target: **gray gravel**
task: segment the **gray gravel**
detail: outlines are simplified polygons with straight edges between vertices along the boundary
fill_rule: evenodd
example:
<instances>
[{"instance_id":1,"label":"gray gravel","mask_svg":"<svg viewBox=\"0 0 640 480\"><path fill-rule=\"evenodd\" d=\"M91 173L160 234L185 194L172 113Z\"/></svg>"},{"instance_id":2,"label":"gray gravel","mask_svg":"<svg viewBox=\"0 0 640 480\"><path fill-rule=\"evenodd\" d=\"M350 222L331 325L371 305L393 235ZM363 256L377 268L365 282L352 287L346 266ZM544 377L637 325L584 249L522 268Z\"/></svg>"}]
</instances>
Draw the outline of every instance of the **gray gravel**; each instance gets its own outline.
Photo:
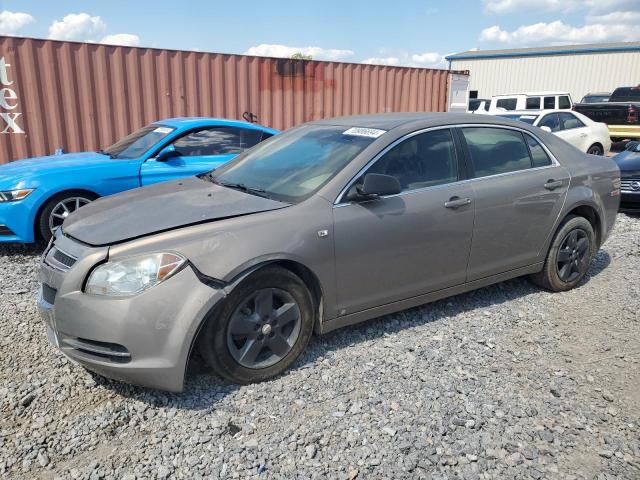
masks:
<instances>
[{"instance_id":1,"label":"gray gravel","mask_svg":"<svg viewBox=\"0 0 640 480\"><path fill-rule=\"evenodd\" d=\"M239 387L224 382L193 361L185 394L175 395L133 387L93 376L69 361L48 345L35 306L37 252L17 248L0 250L0 477L5 478L300 478L422 478L445 479L512 478L640 478L640 282L640 217L619 216L615 232L598 254L586 282L576 290L561 294L542 292L521 278L313 339L306 354L289 373L271 382Z\"/></svg>"}]
</instances>

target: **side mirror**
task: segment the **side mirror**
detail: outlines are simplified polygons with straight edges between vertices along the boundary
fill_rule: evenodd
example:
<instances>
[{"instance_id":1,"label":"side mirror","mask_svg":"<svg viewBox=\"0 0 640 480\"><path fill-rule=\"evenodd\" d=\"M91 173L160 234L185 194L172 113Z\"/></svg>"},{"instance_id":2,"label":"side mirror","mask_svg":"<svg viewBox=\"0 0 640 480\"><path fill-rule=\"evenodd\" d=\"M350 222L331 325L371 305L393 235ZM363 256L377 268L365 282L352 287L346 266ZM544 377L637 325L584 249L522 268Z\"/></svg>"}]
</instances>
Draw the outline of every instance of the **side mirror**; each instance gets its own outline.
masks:
<instances>
[{"instance_id":1,"label":"side mirror","mask_svg":"<svg viewBox=\"0 0 640 480\"><path fill-rule=\"evenodd\" d=\"M350 200L360 201L374 199L383 196L401 193L402 189L398 180L396 177L382 174L369 173L364 176L363 184L360 186L355 186L348 192L347 199Z\"/></svg>"},{"instance_id":2,"label":"side mirror","mask_svg":"<svg viewBox=\"0 0 640 480\"><path fill-rule=\"evenodd\" d=\"M156 157L156 161L161 162L165 162L174 157L180 156L180 154L175 148L173 145L168 145L160 151Z\"/></svg>"},{"instance_id":3,"label":"side mirror","mask_svg":"<svg viewBox=\"0 0 640 480\"><path fill-rule=\"evenodd\" d=\"M625 150L629 151L640 152L640 142L638 141L629 141L625 146Z\"/></svg>"},{"instance_id":4,"label":"side mirror","mask_svg":"<svg viewBox=\"0 0 640 480\"><path fill-rule=\"evenodd\" d=\"M550 133L552 133L552 131L550 127L546 126L541 126L543 127L539 127L544 131Z\"/></svg>"}]
</instances>

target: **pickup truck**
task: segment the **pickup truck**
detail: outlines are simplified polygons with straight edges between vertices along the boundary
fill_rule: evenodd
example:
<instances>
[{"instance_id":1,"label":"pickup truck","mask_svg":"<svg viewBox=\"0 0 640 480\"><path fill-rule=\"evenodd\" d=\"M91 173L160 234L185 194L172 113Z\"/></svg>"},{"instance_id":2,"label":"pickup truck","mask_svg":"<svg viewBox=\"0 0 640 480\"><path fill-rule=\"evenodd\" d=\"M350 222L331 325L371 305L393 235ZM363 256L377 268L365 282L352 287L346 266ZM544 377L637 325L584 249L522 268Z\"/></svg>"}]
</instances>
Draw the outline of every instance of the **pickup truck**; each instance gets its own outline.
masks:
<instances>
[{"instance_id":1,"label":"pickup truck","mask_svg":"<svg viewBox=\"0 0 640 480\"><path fill-rule=\"evenodd\" d=\"M596 103L578 103L573 106L573 110L578 112L597 122L602 122L607 124L612 141L618 141L624 139L640 139L640 85L633 87L621 87L614 90L608 101Z\"/></svg>"}]
</instances>

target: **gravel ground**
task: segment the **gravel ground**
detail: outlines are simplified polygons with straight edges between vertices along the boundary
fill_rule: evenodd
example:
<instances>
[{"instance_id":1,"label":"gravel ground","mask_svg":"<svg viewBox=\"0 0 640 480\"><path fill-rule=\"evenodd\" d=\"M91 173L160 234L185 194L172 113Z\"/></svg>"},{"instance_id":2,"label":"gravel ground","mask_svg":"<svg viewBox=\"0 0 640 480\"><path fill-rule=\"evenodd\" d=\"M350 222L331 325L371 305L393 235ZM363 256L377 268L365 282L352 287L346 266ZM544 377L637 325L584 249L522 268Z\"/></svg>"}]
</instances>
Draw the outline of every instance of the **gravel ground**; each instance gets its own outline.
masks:
<instances>
[{"instance_id":1,"label":"gravel ground","mask_svg":"<svg viewBox=\"0 0 640 480\"><path fill-rule=\"evenodd\" d=\"M306 478L430 478L435 479L538 478L640 478L640 282L640 217L620 215L613 235L598 254L585 283L573 291L560 294L546 293L520 278L313 339L304 357L285 376L261 384L240 387L223 382L194 361L184 394L170 394L119 384L88 373L49 347L35 307L37 252L17 249L0 249L0 477L5 478Z\"/></svg>"}]
</instances>

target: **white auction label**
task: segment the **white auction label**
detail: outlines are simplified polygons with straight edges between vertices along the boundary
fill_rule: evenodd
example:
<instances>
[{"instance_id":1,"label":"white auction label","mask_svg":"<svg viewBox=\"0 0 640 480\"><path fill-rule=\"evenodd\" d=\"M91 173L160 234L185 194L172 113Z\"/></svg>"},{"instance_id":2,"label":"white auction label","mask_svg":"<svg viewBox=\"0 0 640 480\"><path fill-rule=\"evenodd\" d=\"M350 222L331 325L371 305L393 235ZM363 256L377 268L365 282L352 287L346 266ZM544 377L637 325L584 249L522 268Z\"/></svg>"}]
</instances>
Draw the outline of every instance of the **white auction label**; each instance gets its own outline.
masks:
<instances>
[{"instance_id":1,"label":"white auction label","mask_svg":"<svg viewBox=\"0 0 640 480\"><path fill-rule=\"evenodd\" d=\"M370 128L358 127L352 127L342 133L345 135L358 136L374 138L377 138L387 132L384 130Z\"/></svg>"}]
</instances>

